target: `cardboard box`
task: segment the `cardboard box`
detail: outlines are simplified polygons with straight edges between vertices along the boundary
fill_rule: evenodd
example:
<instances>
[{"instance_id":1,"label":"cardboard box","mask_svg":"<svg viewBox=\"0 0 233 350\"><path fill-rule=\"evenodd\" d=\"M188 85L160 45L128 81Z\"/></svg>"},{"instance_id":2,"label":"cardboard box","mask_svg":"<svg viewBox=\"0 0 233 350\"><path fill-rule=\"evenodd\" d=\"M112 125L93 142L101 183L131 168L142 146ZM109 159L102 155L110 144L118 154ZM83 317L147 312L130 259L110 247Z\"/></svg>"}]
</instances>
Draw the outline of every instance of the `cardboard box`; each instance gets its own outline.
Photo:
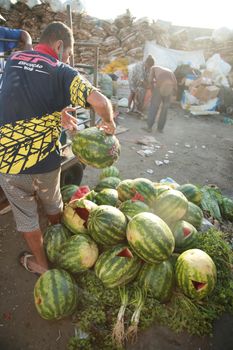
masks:
<instances>
[{"instance_id":1,"label":"cardboard box","mask_svg":"<svg viewBox=\"0 0 233 350\"><path fill-rule=\"evenodd\" d=\"M209 86L208 86L201 85L197 87L195 91L193 91L194 96L201 101L207 101L213 99L217 97L219 92L219 88L213 85Z\"/></svg>"}]
</instances>

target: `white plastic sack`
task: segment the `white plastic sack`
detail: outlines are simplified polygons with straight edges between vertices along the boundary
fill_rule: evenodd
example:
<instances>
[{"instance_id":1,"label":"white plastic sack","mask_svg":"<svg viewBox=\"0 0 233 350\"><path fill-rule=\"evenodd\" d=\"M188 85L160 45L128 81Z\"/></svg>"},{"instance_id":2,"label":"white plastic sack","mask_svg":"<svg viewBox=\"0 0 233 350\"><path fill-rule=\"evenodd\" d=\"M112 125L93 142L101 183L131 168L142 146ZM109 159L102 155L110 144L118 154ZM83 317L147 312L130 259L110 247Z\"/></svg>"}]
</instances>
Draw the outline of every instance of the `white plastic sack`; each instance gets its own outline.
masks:
<instances>
[{"instance_id":1,"label":"white plastic sack","mask_svg":"<svg viewBox=\"0 0 233 350\"><path fill-rule=\"evenodd\" d=\"M222 42L230 40L232 38L233 34L232 30L226 27L220 27L222 28L215 29L212 33L212 38L217 42Z\"/></svg>"},{"instance_id":2,"label":"white plastic sack","mask_svg":"<svg viewBox=\"0 0 233 350\"><path fill-rule=\"evenodd\" d=\"M193 105L197 105L199 104L199 100L194 96L186 90L185 89L182 95L181 103L181 107L186 110L189 110L192 104Z\"/></svg>"},{"instance_id":3,"label":"white plastic sack","mask_svg":"<svg viewBox=\"0 0 233 350\"><path fill-rule=\"evenodd\" d=\"M176 50L167 48L157 45L155 41L148 41L145 43L144 54L144 60L150 53L154 57L156 65L160 65L175 71L178 65L184 64L188 64L194 68L199 69L201 65L205 65L205 60L204 55L202 50L194 51L188 51Z\"/></svg>"},{"instance_id":4,"label":"white plastic sack","mask_svg":"<svg viewBox=\"0 0 233 350\"><path fill-rule=\"evenodd\" d=\"M231 69L231 65L224 61L219 54L215 54L207 60L206 65L206 69L214 73L215 76L220 75L222 75L227 76L229 73Z\"/></svg>"}]
</instances>

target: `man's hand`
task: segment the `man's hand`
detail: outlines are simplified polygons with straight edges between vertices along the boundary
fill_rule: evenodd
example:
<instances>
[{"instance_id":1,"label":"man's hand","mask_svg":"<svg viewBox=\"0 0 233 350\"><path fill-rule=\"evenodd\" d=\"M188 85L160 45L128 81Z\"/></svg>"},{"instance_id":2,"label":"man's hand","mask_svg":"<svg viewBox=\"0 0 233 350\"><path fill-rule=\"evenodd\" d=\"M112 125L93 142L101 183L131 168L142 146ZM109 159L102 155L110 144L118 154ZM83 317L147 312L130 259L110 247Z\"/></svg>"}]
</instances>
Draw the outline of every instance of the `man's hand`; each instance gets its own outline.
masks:
<instances>
[{"instance_id":1,"label":"man's hand","mask_svg":"<svg viewBox=\"0 0 233 350\"><path fill-rule=\"evenodd\" d=\"M111 134L111 135L115 133L116 127L115 123L114 121L106 122L102 120L100 124L99 123L97 127L102 129L106 132L104 133L110 134Z\"/></svg>"},{"instance_id":2,"label":"man's hand","mask_svg":"<svg viewBox=\"0 0 233 350\"><path fill-rule=\"evenodd\" d=\"M73 107L65 107L61 112L61 123L62 127L69 130L70 131L74 131L78 130L77 123L77 119L67 112L75 112L77 108Z\"/></svg>"}]
</instances>

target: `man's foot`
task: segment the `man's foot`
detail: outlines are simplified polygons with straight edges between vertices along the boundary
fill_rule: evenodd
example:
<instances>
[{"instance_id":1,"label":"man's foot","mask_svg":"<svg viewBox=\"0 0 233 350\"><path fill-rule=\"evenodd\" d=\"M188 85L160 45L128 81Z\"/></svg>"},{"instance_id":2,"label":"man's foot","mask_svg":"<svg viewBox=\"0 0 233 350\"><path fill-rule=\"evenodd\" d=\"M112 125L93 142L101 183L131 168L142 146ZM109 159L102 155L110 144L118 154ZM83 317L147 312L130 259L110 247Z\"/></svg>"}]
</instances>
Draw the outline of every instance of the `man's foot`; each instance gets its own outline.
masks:
<instances>
[{"instance_id":1,"label":"man's foot","mask_svg":"<svg viewBox=\"0 0 233 350\"><path fill-rule=\"evenodd\" d=\"M34 255L27 251L22 251L24 252L20 253L19 258L18 256L19 263L23 268L30 272L35 274L35 275L39 276L45 272L46 270L46 269L38 265L36 262Z\"/></svg>"},{"instance_id":2,"label":"man's foot","mask_svg":"<svg viewBox=\"0 0 233 350\"><path fill-rule=\"evenodd\" d=\"M152 132L152 128L147 127L143 127L142 130L147 131L145 132L151 133Z\"/></svg>"}]
</instances>

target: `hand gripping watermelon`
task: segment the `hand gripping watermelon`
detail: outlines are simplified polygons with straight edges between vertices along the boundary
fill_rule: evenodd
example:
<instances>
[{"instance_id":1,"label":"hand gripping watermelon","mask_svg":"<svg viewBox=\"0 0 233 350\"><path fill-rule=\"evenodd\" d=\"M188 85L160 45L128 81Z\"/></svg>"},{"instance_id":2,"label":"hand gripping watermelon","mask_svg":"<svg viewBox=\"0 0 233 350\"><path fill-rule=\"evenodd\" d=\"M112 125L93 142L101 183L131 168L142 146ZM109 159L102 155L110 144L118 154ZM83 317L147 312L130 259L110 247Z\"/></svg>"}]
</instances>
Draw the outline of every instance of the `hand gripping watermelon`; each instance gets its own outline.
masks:
<instances>
[{"instance_id":1,"label":"hand gripping watermelon","mask_svg":"<svg viewBox=\"0 0 233 350\"><path fill-rule=\"evenodd\" d=\"M141 262L137 255L132 252L130 248L127 244L119 244L113 248L102 253L99 257L95 265L95 272L97 276L103 283L107 288L112 288L126 284L134 279L141 267Z\"/></svg>"},{"instance_id":2,"label":"hand gripping watermelon","mask_svg":"<svg viewBox=\"0 0 233 350\"><path fill-rule=\"evenodd\" d=\"M118 139L114 135L110 135L106 134L104 130L96 127L92 127L83 130L77 133L74 137L72 143L72 150L75 156L83 163L91 166L97 168L104 168L112 165L119 158L120 152L120 145Z\"/></svg>"},{"instance_id":3,"label":"hand gripping watermelon","mask_svg":"<svg viewBox=\"0 0 233 350\"><path fill-rule=\"evenodd\" d=\"M66 241L60 248L57 257L56 262L58 266L67 270L72 273L77 273L85 271L92 267L95 263L98 257L98 248L94 241L87 235L80 235L82 234L73 236Z\"/></svg>"},{"instance_id":4,"label":"hand gripping watermelon","mask_svg":"<svg viewBox=\"0 0 233 350\"><path fill-rule=\"evenodd\" d=\"M215 287L217 276L215 264L209 255L203 251L199 249L189 249L182 253L178 258L176 264L176 280L178 285L181 289L185 295L195 300L199 300L202 299L211 293Z\"/></svg>"},{"instance_id":5,"label":"hand gripping watermelon","mask_svg":"<svg viewBox=\"0 0 233 350\"><path fill-rule=\"evenodd\" d=\"M139 285L142 287L156 299L163 303L169 301L172 294L172 290L174 285L174 276L173 267L170 261L166 260L158 264L144 264L141 269L138 276Z\"/></svg>"},{"instance_id":6,"label":"hand gripping watermelon","mask_svg":"<svg viewBox=\"0 0 233 350\"><path fill-rule=\"evenodd\" d=\"M92 210L89 216L87 226L88 224L88 231L91 236L96 242L104 245L111 246L118 243L124 241L126 237L127 217L118 209L112 206L106 205L99 205L96 209Z\"/></svg>"},{"instance_id":7,"label":"hand gripping watermelon","mask_svg":"<svg viewBox=\"0 0 233 350\"><path fill-rule=\"evenodd\" d=\"M97 207L97 205L91 201L84 199L79 199L71 202L67 205L66 205L64 210L63 212L62 221L67 228L73 233L76 234L83 233L87 233L87 221L91 210Z\"/></svg>"},{"instance_id":8,"label":"hand gripping watermelon","mask_svg":"<svg viewBox=\"0 0 233 350\"><path fill-rule=\"evenodd\" d=\"M162 261L167 260L174 250L175 242L173 235L170 229L166 223L160 218L152 213L148 213L144 212L136 215L129 222L127 228L127 237L129 244L139 257L145 261L149 263L158 263Z\"/></svg>"},{"instance_id":9,"label":"hand gripping watermelon","mask_svg":"<svg viewBox=\"0 0 233 350\"><path fill-rule=\"evenodd\" d=\"M40 276L35 285L34 290L34 300L36 308L38 312L41 317L47 320L57 320L61 318L65 317L71 314L75 309L77 305L77 287L74 280L69 273L63 270L51 269L46 272Z\"/></svg>"}]
</instances>

